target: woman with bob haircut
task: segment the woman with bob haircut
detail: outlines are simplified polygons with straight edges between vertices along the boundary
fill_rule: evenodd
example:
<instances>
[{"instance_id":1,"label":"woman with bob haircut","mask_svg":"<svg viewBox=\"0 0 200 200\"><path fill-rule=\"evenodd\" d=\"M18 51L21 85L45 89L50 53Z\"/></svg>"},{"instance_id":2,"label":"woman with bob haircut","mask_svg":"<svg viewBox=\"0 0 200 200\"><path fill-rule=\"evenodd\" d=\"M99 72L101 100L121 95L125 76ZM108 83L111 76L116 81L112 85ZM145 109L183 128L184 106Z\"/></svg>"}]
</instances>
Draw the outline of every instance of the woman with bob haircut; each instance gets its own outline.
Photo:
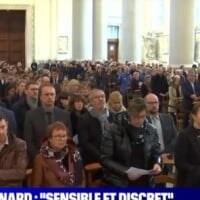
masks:
<instances>
[{"instance_id":1,"label":"woman with bob haircut","mask_svg":"<svg viewBox=\"0 0 200 200\"><path fill-rule=\"evenodd\" d=\"M68 129L63 123L56 121L48 126L46 138L43 143L37 156L36 156L33 168L31 180L32 184L31 185L35 187L68 187L81 186L82 180L83 179L82 174L83 170L82 166L82 162L80 154L75 144L68 136Z\"/></svg>"}]
</instances>

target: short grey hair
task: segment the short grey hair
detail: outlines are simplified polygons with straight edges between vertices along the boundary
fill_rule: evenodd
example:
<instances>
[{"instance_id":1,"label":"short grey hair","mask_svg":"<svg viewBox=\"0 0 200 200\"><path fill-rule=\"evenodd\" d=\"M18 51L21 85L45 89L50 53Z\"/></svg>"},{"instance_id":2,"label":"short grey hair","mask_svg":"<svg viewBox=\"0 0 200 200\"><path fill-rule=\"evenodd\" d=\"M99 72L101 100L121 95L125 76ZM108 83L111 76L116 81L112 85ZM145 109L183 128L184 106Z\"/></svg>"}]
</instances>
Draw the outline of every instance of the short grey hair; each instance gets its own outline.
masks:
<instances>
[{"instance_id":1,"label":"short grey hair","mask_svg":"<svg viewBox=\"0 0 200 200\"><path fill-rule=\"evenodd\" d=\"M90 101L91 101L95 93L99 92L103 92L105 95L105 92L103 90L95 88L96 89L92 89L89 94L89 98L88 96L89 100Z\"/></svg>"}]
</instances>

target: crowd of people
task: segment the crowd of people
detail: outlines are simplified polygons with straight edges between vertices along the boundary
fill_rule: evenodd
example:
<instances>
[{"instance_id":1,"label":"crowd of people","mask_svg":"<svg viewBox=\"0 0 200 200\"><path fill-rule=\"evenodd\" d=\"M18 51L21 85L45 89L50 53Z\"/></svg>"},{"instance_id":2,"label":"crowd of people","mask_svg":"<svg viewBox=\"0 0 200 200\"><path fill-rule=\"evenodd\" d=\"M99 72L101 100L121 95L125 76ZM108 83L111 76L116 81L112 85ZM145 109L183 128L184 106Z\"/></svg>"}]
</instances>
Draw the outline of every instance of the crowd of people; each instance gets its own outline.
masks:
<instances>
[{"instance_id":1,"label":"crowd of people","mask_svg":"<svg viewBox=\"0 0 200 200\"><path fill-rule=\"evenodd\" d=\"M161 173L168 174L173 172L172 166L163 165L162 158L166 156L170 156L175 159L175 163L177 170L177 186L200 186L200 164L199 155L200 145L199 141L200 119L200 75L196 67L187 69L183 66L175 69L169 67L165 68L162 64L156 64L127 62L123 63L112 61L50 61L40 64L33 62L30 69L25 69L20 61L15 65L8 64L4 61L0 61L0 186L25 186L26 169L32 168L31 186L43 187L52 186L64 187L79 186L84 186L84 167L89 164L98 162L102 165L102 170L94 175L102 180L102 185L106 186L131 187L138 187L143 186L154 187L154 177ZM183 116L183 129L177 131L177 117L180 112ZM133 167L141 169L149 170L149 174L141 175L133 172ZM191 177L191 171L197 171L195 175Z\"/></svg>"}]
</instances>

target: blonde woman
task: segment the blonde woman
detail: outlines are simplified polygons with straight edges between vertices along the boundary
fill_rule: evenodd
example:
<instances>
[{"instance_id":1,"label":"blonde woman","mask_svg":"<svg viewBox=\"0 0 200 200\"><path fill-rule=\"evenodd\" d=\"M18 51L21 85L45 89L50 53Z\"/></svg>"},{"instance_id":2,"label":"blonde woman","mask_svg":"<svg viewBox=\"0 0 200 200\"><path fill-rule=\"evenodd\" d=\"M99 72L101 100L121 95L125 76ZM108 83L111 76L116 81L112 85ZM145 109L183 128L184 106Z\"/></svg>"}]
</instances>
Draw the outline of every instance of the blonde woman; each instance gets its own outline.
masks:
<instances>
[{"instance_id":1,"label":"blonde woman","mask_svg":"<svg viewBox=\"0 0 200 200\"><path fill-rule=\"evenodd\" d=\"M181 102L183 97L181 87L180 80L180 76L176 75L177 76L174 76L170 87L169 88L169 102L168 111L174 118L174 120L176 115L178 111L179 112L182 105Z\"/></svg>"},{"instance_id":2,"label":"blonde woman","mask_svg":"<svg viewBox=\"0 0 200 200\"><path fill-rule=\"evenodd\" d=\"M126 108L124 107L121 93L118 91L112 91L114 92L110 93L108 100L108 107L110 112L112 116L110 120L110 122L118 120L120 120L126 116Z\"/></svg>"},{"instance_id":3,"label":"blonde woman","mask_svg":"<svg viewBox=\"0 0 200 200\"><path fill-rule=\"evenodd\" d=\"M114 113L118 113L126 111L126 109L123 104L122 97L121 93L118 91L112 91L114 92L110 93L108 100L108 107L110 111Z\"/></svg>"},{"instance_id":4,"label":"blonde woman","mask_svg":"<svg viewBox=\"0 0 200 200\"><path fill-rule=\"evenodd\" d=\"M71 79L68 83L68 92L71 94L78 94L80 89L80 85L79 81L75 79Z\"/></svg>"}]
</instances>

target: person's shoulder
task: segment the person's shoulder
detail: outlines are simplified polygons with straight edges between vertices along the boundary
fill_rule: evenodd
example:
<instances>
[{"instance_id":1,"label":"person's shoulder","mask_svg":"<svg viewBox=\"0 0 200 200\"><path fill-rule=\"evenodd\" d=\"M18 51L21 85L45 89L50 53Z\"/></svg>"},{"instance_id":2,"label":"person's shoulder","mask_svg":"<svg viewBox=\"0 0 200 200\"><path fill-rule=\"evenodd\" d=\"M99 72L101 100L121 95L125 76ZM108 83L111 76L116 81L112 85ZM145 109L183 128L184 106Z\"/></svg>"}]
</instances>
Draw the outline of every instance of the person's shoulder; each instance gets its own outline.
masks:
<instances>
[{"instance_id":1,"label":"person's shoulder","mask_svg":"<svg viewBox=\"0 0 200 200\"><path fill-rule=\"evenodd\" d=\"M22 97L16 101L13 106L14 107L21 107L26 105L25 97Z\"/></svg>"},{"instance_id":2,"label":"person's shoulder","mask_svg":"<svg viewBox=\"0 0 200 200\"><path fill-rule=\"evenodd\" d=\"M34 159L34 165L38 165L38 163L42 164L40 163L46 164L46 160L42 154L41 153L37 153Z\"/></svg>"},{"instance_id":3,"label":"person's shoulder","mask_svg":"<svg viewBox=\"0 0 200 200\"><path fill-rule=\"evenodd\" d=\"M78 148L76 144L73 140L72 138L68 138L67 141L67 145L70 151L70 153L73 152L78 151Z\"/></svg>"},{"instance_id":4,"label":"person's shoulder","mask_svg":"<svg viewBox=\"0 0 200 200\"><path fill-rule=\"evenodd\" d=\"M42 111L42 108L40 107L33 109L27 111L27 116L32 116L36 115Z\"/></svg>"},{"instance_id":5,"label":"person's shoulder","mask_svg":"<svg viewBox=\"0 0 200 200\"><path fill-rule=\"evenodd\" d=\"M12 108L15 110L20 107L22 107L22 102L20 98L19 100L18 100L13 104Z\"/></svg>"},{"instance_id":6,"label":"person's shoulder","mask_svg":"<svg viewBox=\"0 0 200 200\"><path fill-rule=\"evenodd\" d=\"M194 131L192 127L190 125L189 127L182 129L179 133L177 137L176 144L184 143L186 146L186 142L187 143L191 141L191 137L193 137L194 133Z\"/></svg>"},{"instance_id":7,"label":"person's shoulder","mask_svg":"<svg viewBox=\"0 0 200 200\"><path fill-rule=\"evenodd\" d=\"M182 86L186 86L190 85L190 83L186 78L186 80L182 82Z\"/></svg>"},{"instance_id":8,"label":"person's shoulder","mask_svg":"<svg viewBox=\"0 0 200 200\"><path fill-rule=\"evenodd\" d=\"M12 113L12 111L4 107L0 107L0 111L6 113L6 114L11 113Z\"/></svg>"},{"instance_id":9,"label":"person's shoulder","mask_svg":"<svg viewBox=\"0 0 200 200\"><path fill-rule=\"evenodd\" d=\"M193 134L194 132L195 134L195 130L190 124L189 126L180 131L179 136L187 137L191 137Z\"/></svg>"},{"instance_id":10,"label":"person's shoulder","mask_svg":"<svg viewBox=\"0 0 200 200\"><path fill-rule=\"evenodd\" d=\"M12 135L13 139L17 146L20 146L26 148L26 146L27 146L25 141L23 139L19 138L14 135L13 136Z\"/></svg>"},{"instance_id":11,"label":"person's shoulder","mask_svg":"<svg viewBox=\"0 0 200 200\"><path fill-rule=\"evenodd\" d=\"M166 113L159 113L159 117L164 118L165 120L169 119L167 120L173 120L172 116L170 114Z\"/></svg>"},{"instance_id":12,"label":"person's shoulder","mask_svg":"<svg viewBox=\"0 0 200 200\"><path fill-rule=\"evenodd\" d=\"M60 108L56 106L54 108L55 113L56 112L62 114L69 114L69 111L65 109Z\"/></svg>"},{"instance_id":13,"label":"person's shoulder","mask_svg":"<svg viewBox=\"0 0 200 200\"><path fill-rule=\"evenodd\" d=\"M89 111L88 110L87 108L85 111L85 112L82 113L80 117L82 119L84 119L93 118Z\"/></svg>"},{"instance_id":14,"label":"person's shoulder","mask_svg":"<svg viewBox=\"0 0 200 200\"><path fill-rule=\"evenodd\" d=\"M116 122L113 122L108 125L110 129L114 130L114 131L118 130L120 125Z\"/></svg>"},{"instance_id":15,"label":"person's shoulder","mask_svg":"<svg viewBox=\"0 0 200 200\"><path fill-rule=\"evenodd\" d=\"M128 120L123 118L124 119L119 120L115 120L115 121L109 124L109 127L110 131L115 133L119 132L123 132L124 128L127 127L128 123Z\"/></svg>"},{"instance_id":16,"label":"person's shoulder","mask_svg":"<svg viewBox=\"0 0 200 200\"><path fill-rule=\"evenodd\" d=\"M149 133L153 133L156 132L156 128L154 124L150 123L147 119L145 122L145 126L147 127L145 127Z\"/></svg>"}]
</instances>

